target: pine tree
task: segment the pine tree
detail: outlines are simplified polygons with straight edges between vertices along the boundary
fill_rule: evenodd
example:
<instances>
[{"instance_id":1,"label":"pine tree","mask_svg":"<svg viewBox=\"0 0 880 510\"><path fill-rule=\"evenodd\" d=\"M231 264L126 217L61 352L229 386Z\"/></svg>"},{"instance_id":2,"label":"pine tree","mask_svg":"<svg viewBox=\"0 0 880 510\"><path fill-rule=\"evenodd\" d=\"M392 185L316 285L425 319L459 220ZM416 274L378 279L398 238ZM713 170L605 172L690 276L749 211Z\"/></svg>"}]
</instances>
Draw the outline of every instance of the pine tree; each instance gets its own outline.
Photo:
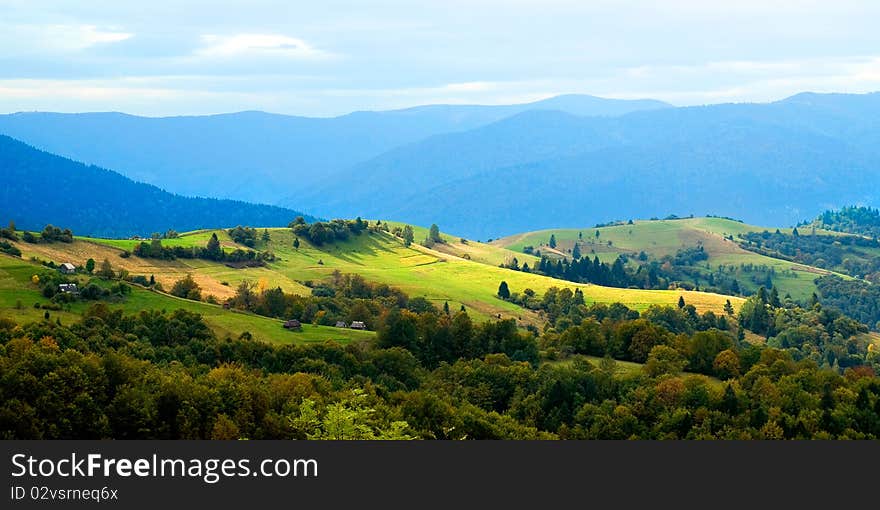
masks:
<instances>
[{"instance_id":1,"label":"pine tree","mask_svg":"<svg viewBox=\"0 0 880 510\"><path fill-rule=\"evenodd\" d=\"M270 240L270 235L268 231L268 229L264 229L263 233L262 234L262 241L268 243Z\"/></svg>"},{"instance_id":2,"label":"pine tree","mask_svg":"<svg viewBox=\"0 0 880 510\"><path fill-rule=\"evenodd\" d=\"M685 306L685 301L683 297L684 296L680 296L678 302L678 307L679 309L683 309Z\"/></svg>"},{"instance_id":3,"label":"pine tree","mask_svg":"<svg viewBox=\"0 0 880 510\"><path fill-rule=\"evenodd\" d=\"M578 243L575 243L574 246L572 253L572 257L574 260L578 260L581 258L581 254Z\"/></svg>"},{"instance_id":4,"label":"pine tree","mask_svg":"<svg viewBox=\"0 0 880 510\"><path fill-rule=\"evenodd\" d=\"M223 256L223 252L218 239L216 233L212 233L211 237L207 243L205 251L205 255L209 260L213 260L217 261L222 260Z\"/></svg>"},{"instance_id":5,"label":"pine tree","mask_svg":"<svg viewBox=\"0 0 880 510\"><path fill-rule=\"evenodd\" d=\"M777 308L781 307L781 303L779 297L778 292L775 286L771 288L769 299L769 304L774 307Z\"/></svg>"},{"instance_id":6,"label":"pine tree","mask_svg":"<svg viewBox=\"0 0 880 510\"><path fill-rule=\"evenodd\" d=\"M556 248L557 244L556 237L555 239L555 234L551 234L549 242L549 246L552 248Z\"/></svg>"},{"instance_id":7,"label":"pine tree","mask_svg":"<svg viewBox=\"0 0 880 510\"><path fill-rule=\"evenodd\" d=\"M449 315L450 313L450 309L448 301L447 300L444 304L443 310L446 315Z\"/></svg>"},{"instance_id":8,"label":"pine tree","mask_svg":"<svg viewBox=\"0 0 880 510\"><path fill-rule=\"evenodd\" d=\"M724 310L727 315L732 316L734 315L734 310L731 303L729 299L726 302L724 306Z\"/></svg>"},{"instance_id":9,"label":"pine tree","mask_svg":"<svg viewBox=\"0 0 880 510\"><path fill-rule=\"evenodd\" d=\"M510 291L508 285L506 281L501 281L497 294L499 298L506 300L510 298Z\"/></svg>"},{"instance_id":10,"label":"pine tree","mask_svg":"<svg viewBox=\"0 0 880 510\"><path fill-rule=\"evenodd\" d=\"M414 239L414 231L410 225L405 225L403 229L403 236L404 244L407 248L411 245Z\"/></svg>"},{"instance_id":11,"label":"pine tree","mask_svg":"<svg viewBox=\"0 0 880 510\"><path fill-rule=\"evenodd\" d=\"M296 237L293 243L293 247L298 250L298 249L300 246L300 242L298 238L299 237Z\"/></svg>"}]
</instances>

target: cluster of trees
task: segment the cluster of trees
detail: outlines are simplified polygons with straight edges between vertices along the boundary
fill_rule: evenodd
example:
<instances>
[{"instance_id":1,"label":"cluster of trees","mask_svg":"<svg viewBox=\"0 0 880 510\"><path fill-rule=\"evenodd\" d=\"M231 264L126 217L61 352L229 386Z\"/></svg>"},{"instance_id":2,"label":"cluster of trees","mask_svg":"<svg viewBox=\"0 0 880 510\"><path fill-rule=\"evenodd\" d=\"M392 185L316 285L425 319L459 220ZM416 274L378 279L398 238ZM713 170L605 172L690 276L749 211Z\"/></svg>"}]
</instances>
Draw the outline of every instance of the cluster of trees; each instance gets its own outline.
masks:
<instances>
[{"instance_id":1,"label":"cluster of trees","mask_svg":"<svg viewBox=\"0 0 880 510\"><path fill-rule=\"evenodd\" d=\"M599 285L623 288L664 289L673 286L687 285L688 273L687 266L708 258L701 247L681 250L674 256L667 256L660 260L648 261L647 255L636 256L637 264L632 268L628 263L632 258L626 254L621 254L610 264L600 261L597 255L592 258L581 256L576 244L572 259L564 258L553 259L542 255L540 262L531 267L527 263L520 265L516 257L501 266L512 269L540 274L559 279L580 283L591 283Z\"/></svg>"},{"instance_id":2,"label":"cluster of trees","mask_svg":"<svg viewBox=\"0 0 880 510\"><path fill-rule=\"evenodd\" d=\"M52 243L56 242L73 243L73 234L71 230L66 228L64 229L49 224L44 227L38 237L28 231L24 231L21 238L23 241L34 244L37 243ZM5 237L17 241L18 237L16 233L14 223L10 221L10 225L7 229L3 229L4 233L1 237Z\"/></svg>"},{"instance_id":3,"label":"cluster of trees","mask_svg":"<svg viewBox=\"0 0 880 510\"><path fill-rule=\"evenodd\" d=\"M172 295L186 299L198 301L202 300L201 288L197 282L193 278L191 274L187 274L185 277L175 282L169 292Z\"/></svg>"},{"instance_id":4,"label":"cluster of trees","mask_svg":"<svg viewBox=\"0 0 880 510\"><path fill-rule=\"evenodd\" d=\"M292 230L295 236L304 238L308 240L316 246L346 240L352 235L359 235L369 228L367 222L358 217L354 220L349 220L337 219L327 222L322 222L318 221L311 224L307 223L301 215L288 225Z\"/></svg>"},{"instance_id":5,"label":"cluster of trees","mask_svg":"<svg viewBox=\"0 0 880 510\"><path fill-rule=\"evenodd\" d=\"M795 360L808 359L823 367L843 368L877 364L880 360L871 346L870 338L863 334L868 332L867 326L845 315L839 309L820 305L815 294L808 308L800 307L790 301L781 302L775 288L768 291L762 287L742 305L739 314L739 322L743 328L766 337L768 345L789 351Z\"/></svg>"},{"instance_id":6,"label":"cluster of trees","mask_svg":"<svg viewBox=\"0 0 880 510\"><path fill-rule=\"evenodd\" d=\"M682 297L678 307L653 305L641 314L619 303L608 304L600 303L585 304L584 296L580 289L571 290L567 288L550 287L540 298L532 289L525 289L521 292L511 292L509 300L524 307L538 311L547 321L548 326L559 332L564 331L574 325L578 325L588 318L602 321L609 318L615 320L635 319L641 317L646 318L674 333L692 333L696 331L703 331L714 328L726 331L732 329L734 310L728 299L725 315L718 315L711 311L699 314L694 306L686 303Z\"/></svg>"},{"instance_id":7,"label":"cluster of trees","mask_svg":"<svg viewBox=\"0 0 880 510\"><path fill-rule=\"evenodd\" d=\"M426 237L422 244L426 247L431 248L436 244L441 243L439 244L445 243L440 234L439 228L437 224L432 224Z\"/></svg>"},{"instance_id":8,"label":"cluster of trees","mask_svg":"<svg viewBox=\"0 0 880 510\"><path fill-rule=\"evenodd\" d=\"M10 220L7 227L0 228L0 239L7 239L13 241L19 241L19 238L14 220Z\"/></svg>"},{"instance_id":9,"label":"cluster of trees","mask_svg":"<svg viewBox=\"0 0 880 510\"><path fill-rule=\"evenodd\" d=\"M880 282L880 257L875 256L880 244L877 239L851 235L800 235L795 227L792 234L786 234L779 231L772 233L766 231L758 233L754 232L740 235L742 247L761 254L822 268L839 271L859 278L863 277Z\"/></svg>"},{"instance_id":10,"label":"cluster of trees","mask_svg":"<svg viewBox=\"0 0 880 510\"><path fill-rule=\"evenodd\" d=\"M869 207L864 207L848 206L836 211L828 210L817 217L812 223L803 224L812 227L841 232L845 232L875 238L880 237L880 210Z\"/></svg>"},{"instance_id":11,"label":"cluster of trees","mask_svg":"<svg viewBox=\"0 0 880 510\"><path fill-rule=\"evenodd\" d=\"M379 322L380 317L393 308L407 309L419 313L425 312L438 313L436 308L423 297L411 298L401 291L384 284L374 284L366 281L362 276L354 274L345 274L335 271L329 283L312 286L312 296L304 296L286 293L279 287L271 288L264 279L257 282L245 280L238 285L235 295L226 301L231 308L250 311L259 315L282 319L296 319L304 323L332 326L338 321L349 323L353 321L365 322L367 329L375 329Z\"/></svg>"},{"instance_id":12,"label":"cluster of trees","mask_svg":"<svg viewBox=\"0 0 880 510\"><path fill-rule=\"evenodd\" d=\"M846 280L836 275L828 275L815 279L821 302L825 305L839 309L848 316L852 317L865 324L869 325L875 330L880 330L880 286L860 280Z\"/></svg>"},{"instance_id":13,"label":"cluster of trees","mask_svg":"<svg viewBox=\"0 0 880 510\"><path fill-rule=\"evenodd\" d=\"M205 247L163 246L161 238L153 238L149 243L145 241L141 242L134 247L132 254L142 258L150 258L168 260L173 260L178 258L191 259L202 259L223 262L235 267L254 267L263 266L275 260L274 254L269 251L243 250L238 248L228 252L223 249L216 234L214 232Z\"/></svg>"},{"instance_id":14,"label":"cluster of trees","mask_svg":"<svg viewBox=\"0 0 880 510\"><path fill-rule=\"evenodd\" d=\"M874 439L880 437L880 381L867 365L845 370L843 374L820 368L814 361L794 359L788 350L739 345L728 333L713 329L676 335L644 318L590 318L561 332L551 331L538 338L520 332L508 321L476 325L462 313L451 316L394 309L382 317L378 343L277 345L241 338L217 338L199 316L182 310L169 313L148 310L131 316L98 303L89 308L79 322L64 326L46 320L20 325L0 319L0 437L7 439L148 439L212 438L217 439L554 439L748 439L827 438ZM607 353L645 361L640 370L623 370ZM562 361L538 361L538 349L572 354Z\"/></svg>"},{"instance_id":15,"label":"cluster of trees","mask_svg":"<svg viewBox=\"0 0 880 510\"><path fill-rule=\"evenodd\" d=\"M20 257L22 252L13 244L6 240L0 240L0 253L5 253L16 257Z\"/></svg>"},{"instance_id":16,"label":"cluster of trees","mask_svg":"<svg viewBox=\"0 0 880 510\"><path fill-rule=\"evenodd\" d=\"M231 239L235 242L253 248L255 247L259 238L262 242L266 243L270 240L270 236L268 229L264 229L262 233L258 236L257 229L250 227L243 227L239 225L234 228L228 230Z\"/></svg>"}]
</instances>

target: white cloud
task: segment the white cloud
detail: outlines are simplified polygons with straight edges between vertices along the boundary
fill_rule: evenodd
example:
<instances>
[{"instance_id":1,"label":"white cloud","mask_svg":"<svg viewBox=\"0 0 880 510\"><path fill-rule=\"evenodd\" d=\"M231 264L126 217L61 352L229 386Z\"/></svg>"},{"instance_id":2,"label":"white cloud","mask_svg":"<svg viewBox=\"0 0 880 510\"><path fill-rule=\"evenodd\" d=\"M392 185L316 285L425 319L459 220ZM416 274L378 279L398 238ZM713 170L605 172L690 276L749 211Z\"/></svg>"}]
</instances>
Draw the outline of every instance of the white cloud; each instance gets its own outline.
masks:
<instances>
[{"instance_id":1,"label":"white cloud","mask_svg":"<svg viewBox=\"0 0 880 510\"><path fill-rule=\"evenodd\" d=\"M252 54L260 54L274 56L281 56L311 59L329 57L329 53L317 49L301 39L283 35L271 34L253 34L244 33L227 36L208 34L200 36L203 46L196 51L197 55L217 57L228 57Z\"/></svg>"},{"instance_id":2,"label":"white cloud","mask_svg":"<svg viewBox=\"0 0 880 510\"><path fill-rule=\"evenodd\" d=\"M47 25L0 25L0 41L3 47L0 51L4 54L15 55L41 53L70 53L84 50L97 45L120 42L131 38L134 34L119 30L104 28L89 24L49 24Z\"/></svg>"}]
</instances>

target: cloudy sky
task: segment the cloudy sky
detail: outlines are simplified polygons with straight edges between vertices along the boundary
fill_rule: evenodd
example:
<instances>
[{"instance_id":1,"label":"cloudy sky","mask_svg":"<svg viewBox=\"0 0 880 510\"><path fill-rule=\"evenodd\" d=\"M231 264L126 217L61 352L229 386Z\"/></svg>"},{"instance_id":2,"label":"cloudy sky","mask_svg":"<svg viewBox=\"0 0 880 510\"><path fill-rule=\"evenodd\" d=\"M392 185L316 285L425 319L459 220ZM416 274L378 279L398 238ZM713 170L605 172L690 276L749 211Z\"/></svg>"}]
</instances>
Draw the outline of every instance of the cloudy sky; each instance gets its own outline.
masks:
<instances>
[{"instance_id":1,"label":"cloudy sky","mask_svg":"<svg viewBox=\"0 0 880 510\"><path fill-rule=\"evenodd\" d=\"M119 111L152 116L258 110L326 117L356 110L389 109L429 103L469 103L498 104L531 101L563 93L584 93L608 97L661 99L680 105L741 101L770 101L802 91L866 92L880 90L880 2L873 0L740 0L733 2L694 0L400 0L343 1L257 0L149 0L0 0L0 111Z\"/></svg>"}]
</instances>

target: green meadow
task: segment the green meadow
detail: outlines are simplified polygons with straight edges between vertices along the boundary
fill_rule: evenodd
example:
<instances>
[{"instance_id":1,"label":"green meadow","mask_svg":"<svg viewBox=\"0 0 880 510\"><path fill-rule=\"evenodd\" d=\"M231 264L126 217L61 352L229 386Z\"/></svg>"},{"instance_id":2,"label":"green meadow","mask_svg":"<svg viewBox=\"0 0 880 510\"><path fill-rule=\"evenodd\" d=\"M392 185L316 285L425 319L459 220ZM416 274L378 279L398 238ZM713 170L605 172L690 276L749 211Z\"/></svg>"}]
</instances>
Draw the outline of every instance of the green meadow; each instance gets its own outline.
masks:
<instances>
[{"instance_id":1,"label":"green meadow","mask_svg":"<svg viewBox=\"0 0 880 510\"><path fill-rule=\"evenodd\" d=\"M230 336L237 337L247 331L256 339L279 344L290 343L336 341L342 343L373 338L375 333L354 330L304 324L302 331L290 331L283 328L281 321L233 310L225 310L222 306L187 300L132 285L133 292L120 301L107 301L111 308L119 308L128 313L137 313L142 310L171 310L181 309L201 314L218 336ZM46 269L40 266L0 254L0 316L23 322L43 319L44 310L34 308L34 303L48 304L49 300L42 296L38 286L31 283L31 276ZM68 305L61 311L49 311L51 320L59 319L63 322L72 322L79 319L82 313L91 303L79 301ZM88 281L88 277L80 276L81 285ZM99 284L104 283L94 279Z\"/></svg>"},{"instance_id":2,"label":"green meadow","mask_svg":"<svg viewBox=\"0 0 880 510\"><path fill-rule=\"evenodd\" d=\"M741 299L709 293L674 290L645 290L614 288L568 282L539 275L502 268L498 265L515 257L521 262L537 262L536 258L493 245L465 240L443 233L445 241L429 249L417 244L427 236L427 228L414 227L416 243L409 247L404 246L402 240L386 232L373 232L351 237L346 241L316 246L301 238L299 248L294 248L294 234L287 228L270 229L270 242L259 242L257 249L272 251L278 259L265 267L237 269L215 262L187 259L160 261L136 257L120 258L121 250L131 250L139 240L118 240L79 238L72 244L29 245L19 243L26 259L31 256L58 262L73 260L81 265L89 255L99 261L106 257L116 267L126 269L131 274L153 275L166 287L190 273L202 287L204 295L212 295L221 300L231 296L239 282L249 280L266 287L279 287L288 292L307 294L314 283L329 279L335 271L360 274L368 281L387 284L400 289L413 297L424 297L439 307L448 302L452 310L464 306L476 320L486 320L493 317L516 318L523 324L541 322L535 313L498 298L496 294L499 284L505 280L513 293L531 289L540 295L551 287L581 288L587 302L620 302L634 309L642 310L653 304L672 305L682 296L699 309L720 312L728 299L737 307ZM215 231L225 248L236 246L223 230L202 230L163 241L163 245L203 246ZM217 329L236 330L240 325L227 312L211 319ZM144 302L144 306L168 306L166 300L159 303ZM214 308L206 304L205 314L218 315ZM262 331L273 331L273 325Z\"/></svg>"},{"instance_id":3,"label":"green meadow","mask_svg":"<svg viewBox=\"0 0 880 510\"><path fill-rule=\"evenodd\" d=\"M725 237L732 235L735 239L741 233L775 230L746 224L722 218L703 217L671 220L640 220L632 223L596 228L542 230L515 235L494 241L493 245L521 253L524 247L531 246L548 254L568 254L576 241L580 243L581 252L585 255L597 256L604 262L612 261L622 254L635 255L642 251L656 258L673 255L680 249L702 245L709 256L708 260L697 264L707 273L721 265L738 267L742 264L771 267L777 272L773 282L783 294L788 293L796 299L807 299L816 289L814 281L817 276L830 273L828 271L762 255L745 250ZM756 284L743 277L742 283L751 290L758 288ZM557 246L554 251L547 246L551 235L555 235ZM790 233L792 229L779 229L783 232Z\"/></svg>"}]
</instances>

